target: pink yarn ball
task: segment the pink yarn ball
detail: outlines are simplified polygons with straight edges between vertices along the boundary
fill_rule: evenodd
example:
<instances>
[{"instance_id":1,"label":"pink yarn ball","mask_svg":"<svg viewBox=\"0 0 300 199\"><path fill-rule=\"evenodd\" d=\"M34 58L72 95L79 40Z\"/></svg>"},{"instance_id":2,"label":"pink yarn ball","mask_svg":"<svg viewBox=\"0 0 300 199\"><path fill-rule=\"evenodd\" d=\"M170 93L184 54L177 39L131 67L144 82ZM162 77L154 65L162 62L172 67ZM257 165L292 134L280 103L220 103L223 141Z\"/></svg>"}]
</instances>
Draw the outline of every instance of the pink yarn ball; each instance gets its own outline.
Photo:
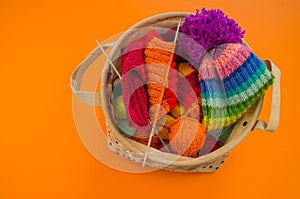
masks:
<instances>
[{"instance_id":1,"label":"pink yarn ball","mask_svg":"<svg viewBox=\"0 0 300 199\"><path fill-rule=\"evenodd\" d=\"M224 145L223 143L219 141L213 136L207 136L203 145L200 151L199 152L199 156L202 156L214 151L218 149Z\"/></svg>"}]
</instances>

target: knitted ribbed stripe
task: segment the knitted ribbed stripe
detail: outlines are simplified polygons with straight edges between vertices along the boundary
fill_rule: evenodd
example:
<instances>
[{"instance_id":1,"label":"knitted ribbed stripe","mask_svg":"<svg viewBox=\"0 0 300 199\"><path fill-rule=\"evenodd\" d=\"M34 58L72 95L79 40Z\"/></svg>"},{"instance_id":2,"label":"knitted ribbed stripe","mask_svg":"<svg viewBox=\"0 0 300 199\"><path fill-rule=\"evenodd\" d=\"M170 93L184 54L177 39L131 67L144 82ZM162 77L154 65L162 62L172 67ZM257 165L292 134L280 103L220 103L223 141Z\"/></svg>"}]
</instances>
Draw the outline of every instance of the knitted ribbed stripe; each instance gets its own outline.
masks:
<instances>
[{"instance_id":1,"label":"knitted ribbed stripe","mask_svg":"<svg viewBox=\"0 0 300 199\"><path fill-rule=\"evenodd\" d=\"M208 53L204 58L200 66L200 81L202 104L203 113L204 117L203 121L203 125L210 130L221 128L234 123L239 119L264 92L273 82L274 77L270 73L263 62L253 53L246 47L239 44L226 44L210 51Z\"/></svg>"},{"instance_id":2,"label":"knitted ribbed stripe","mask_svg":"<svg viewBox=\"0 0 300 199\"><path fill-rule=\"evenodd\" d=\"M272 74L271 78L268 83L267 83L254 95L246 100L246 101L240 103L233 106L228 106L225 108L220 108L208 106L204 106L202 103L203 112L204 116L203 123L204 126L210 126L210 130L221 128L224 126L227 126L234 123L246 112L248 108L250 108L253 103L261 97L261 96L268 87L273 84L273 81L274 77Z\"/></svg>"},{"instance_id":3,"label":"knitted ribbed stripe","mask_svg":"<svg viewBox=\"0 0 300 199\"><path fill-rule=\"evenodd\" d=\"M173 60L172 49L173 51L174 43L172 42L165 42L158 38L153 38L148 44L144 52L145 56L144 59L146 64L145 67L147 79L147 89L148 97L150 105L159 104L165 109L158 110L155 108L149 110L150 117L152 120L159 110L157 118L158 120L165 112L167 113L171 111L176 105L177 98L175 94L177 89L177 74L175 69L171 69L170 68L175 68L176 64ZM168 77L167 82L165 77ZM163 93L163 98L160 97ZM164 84L167 83L167 86Z\"/></svg>"},{"instance_id":4,"label":"knitted ribbed stripe","mask_svg":"<svg viewBox=\"0 0 300 199\"><path fill-rule=\"evenodd\" d=\"M202 97L204 102L202 103L212 106L223 107L227 105L233 105L238 103L247 98L252 96L253 95L264 85L270 80L270 74L266 67L262 64L261 70L259 69L249 78L244 82L240 80L240 84L237 84L238 81L226 81L228 82L223 81L226 93L226 102L222 96L222 92L224 88L222 89L218 87L214 90L214 96L212 97L206 85L210 84L212 85L217 84L213 81L209 80L201 81L200 86L201 84L201 89L204 90L202 94ZM231 78L234 80L235 78L236 77ZM243 98L239 97L243 95Z\"/></svg>"}]
</instances>

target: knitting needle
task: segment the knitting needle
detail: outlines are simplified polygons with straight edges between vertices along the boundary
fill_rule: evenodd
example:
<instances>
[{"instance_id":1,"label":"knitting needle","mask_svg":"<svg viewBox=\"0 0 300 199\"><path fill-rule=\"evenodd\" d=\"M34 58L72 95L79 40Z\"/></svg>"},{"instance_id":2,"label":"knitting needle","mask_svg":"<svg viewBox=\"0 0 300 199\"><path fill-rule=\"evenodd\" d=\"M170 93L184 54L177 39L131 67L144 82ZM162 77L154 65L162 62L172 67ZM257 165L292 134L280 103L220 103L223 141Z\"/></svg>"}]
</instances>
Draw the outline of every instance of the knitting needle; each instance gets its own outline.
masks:
<instances>
[{"instance_id":1,"label":"knitting needle","mask_svg":"<svg viewBox=\"0 0 300 199\"><path fill-rule=\"evenodd\" d=\"M112 67L117 75L120 79L121 81L122 79L120 73L118 71L115 66L112 62L111 60L104 49L100 42L96 39L95 40L98 46L108 61L109 63Z\"/></svg>"},{"instance_id":2,"label":"knitting needle","mask_svg":"<svg viewBox=\"0 0 300 199\"><path fill-rule=\"evenodd\" d=\"M167 151L168 152L170 153L170 150L169 149L163 140L160 136L159 134L158 137Z\"/></svg>"},{"instance_id":3,"label":"knitting needle","mask_svg":"<svg viewBox=\"0 0 300 199\"><path fill-rule=\"evenodd\" d=\"M158 133L158 131L154 134L156 134L162 143L165 148L166 148L167 152L171 152L170 151L168 147L165 143L164 141ZM148 119L149 123L151 123L150 119L149 121Z\"/></svg>"},{"instance_id":4,"label":"knitting needle","mask_svg":"<svg viewBox=\"0 0 300 199\"><path fill-rule=\"evenodd\" d=\"M152 137L154 133L154 129L156 124L155 123L157 122L153 121L155 122L153 123L149 138L146 150L144 157L143 164L142 163L143 167L144 167L146 163L147 158L149 151L150 146L152 139ZM175 52L176 43L178 35L181 22L181 20L180 18L177 26L177 28L174 39L174 46L172 55L171 60L172 61L174 50Z\"/></svg>"},{"instance_id":5,"label":"knitting needle","mask_svg":"<svg viewBox=\"0 0 300 199\"><path fill-rule=\"evenodd\" d=\"M179 33L180 23L181 25L181 19L179 19L178 25L176 31L174 41L174 46L173 53L174 53L176 45L177 38Z\"/></svg>"}]
</instances>

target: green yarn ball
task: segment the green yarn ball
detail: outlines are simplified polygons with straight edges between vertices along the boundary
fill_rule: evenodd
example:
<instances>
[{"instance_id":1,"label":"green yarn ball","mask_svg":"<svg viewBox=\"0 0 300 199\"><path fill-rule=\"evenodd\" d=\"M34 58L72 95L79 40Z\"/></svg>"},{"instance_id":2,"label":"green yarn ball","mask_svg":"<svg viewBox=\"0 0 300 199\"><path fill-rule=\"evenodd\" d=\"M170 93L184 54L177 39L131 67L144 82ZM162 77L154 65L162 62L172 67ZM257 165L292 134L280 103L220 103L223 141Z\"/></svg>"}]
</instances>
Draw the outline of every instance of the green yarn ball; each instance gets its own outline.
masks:
<instances>
[{"instance_id":1,"label":"green yarn ball","mask_svg":"<svg viewBox=\"0 0 300 199\"><path fill-rule=\"evenodd\" d=\"M118 79L117 78L114 82L113 87L113 97L116 98L122 95L122 84L120 80Z\"/></svg>"},{"instance_id":2,"label":"green yarn ball","mask_svg":"<svg viewBox=\"0 0 300 199\"><path fill-rule=\"evenodd\" d=\"M125 119L127 118L126 115L126 111L122 96L123 95L119 96L115 99L113 103L114 113L116 117L121 119Z\"/></svg>"},{"instance_id":3,"label":"green yarn ball","mask_svg":"<svg viewBox=\"0 0 300 199\"><path fill-rule=\"evenodd\" d=\"M117 124L121 133L127 137L129 137L129 138L133 136L135 136L133 135L137 132L136 131L135 129L128 126L128 121L125 119L119 119L121 120L117 120Z\"/></svg>"},{"instance_id":4,"label":"green yarn ball","mask_svg":"<svg viewBox=\"0 0 300 199\"><path fill-rule=\"evenodd\" d=\"M221 129L210 131L207 133L212 135L216 138L223 143L226 143L227 140L231 134L234 127L236 123L232 124L226 127L224 127Z\"/></svg>"}]
</instances>

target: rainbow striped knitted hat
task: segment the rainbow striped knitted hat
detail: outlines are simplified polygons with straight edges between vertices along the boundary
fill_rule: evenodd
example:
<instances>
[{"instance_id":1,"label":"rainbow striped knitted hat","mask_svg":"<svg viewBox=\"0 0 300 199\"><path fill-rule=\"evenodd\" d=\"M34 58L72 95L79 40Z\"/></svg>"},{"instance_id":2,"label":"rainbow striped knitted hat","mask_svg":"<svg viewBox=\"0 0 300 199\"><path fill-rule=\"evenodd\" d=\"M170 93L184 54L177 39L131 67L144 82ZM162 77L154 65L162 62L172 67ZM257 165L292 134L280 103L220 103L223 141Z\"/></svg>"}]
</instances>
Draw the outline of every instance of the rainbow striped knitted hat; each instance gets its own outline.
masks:
<instances>
[{"instance_id":1,"label":"rainbow striped knitted hat","mask_svg":"<svg viewBox=\"0 0 300 199\"><path fill-rule=\"evenodd\" d=\"M268 70L265 64L248 48L241 44L233 43L220 45L216 48L210 50L204 57L200 65L199 72L203 114L203 126L209 130L219 129L234 123L247 111L256 100L260 98L268 87L273 84L274 77Z\"/></svg>"}]
</instances>

